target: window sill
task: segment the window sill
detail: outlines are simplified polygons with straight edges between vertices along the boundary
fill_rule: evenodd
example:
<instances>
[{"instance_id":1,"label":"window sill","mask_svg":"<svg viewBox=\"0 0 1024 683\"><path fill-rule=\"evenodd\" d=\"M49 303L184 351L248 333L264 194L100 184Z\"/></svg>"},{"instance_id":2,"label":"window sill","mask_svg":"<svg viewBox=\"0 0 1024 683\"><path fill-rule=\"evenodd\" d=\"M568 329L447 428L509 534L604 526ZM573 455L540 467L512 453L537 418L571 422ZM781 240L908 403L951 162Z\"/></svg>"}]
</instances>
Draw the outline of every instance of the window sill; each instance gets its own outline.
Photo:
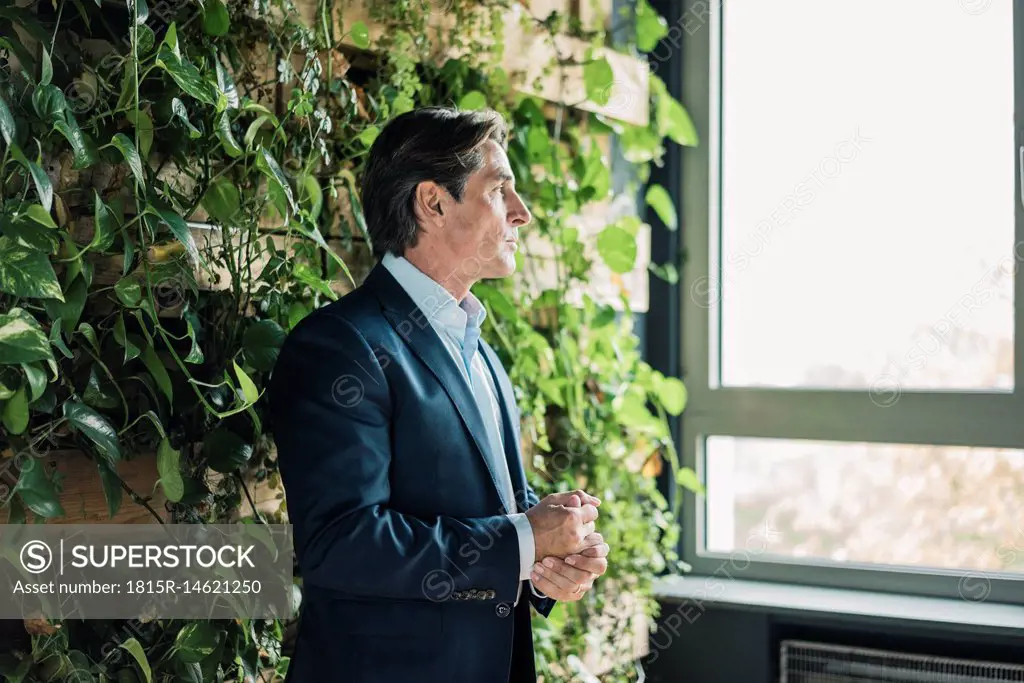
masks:
<instances>
[{"instance_id":1,"label":"window sill","mask_svg":"<svg viewBox=\"0 0 1024 683\"><path fill-rule=\"evenodd\" d=\"M1017 605L1012 605L828 588L770 582L727 579L711 576L664 576L656 580L653 587L655 596L665 602L687 604L700 613L710 604L726 608L775 613L785 613L815 616L834 616L910 623L967 627L1000 633L1024 628L1024 609Z\"/></svg>"}]
</instances>

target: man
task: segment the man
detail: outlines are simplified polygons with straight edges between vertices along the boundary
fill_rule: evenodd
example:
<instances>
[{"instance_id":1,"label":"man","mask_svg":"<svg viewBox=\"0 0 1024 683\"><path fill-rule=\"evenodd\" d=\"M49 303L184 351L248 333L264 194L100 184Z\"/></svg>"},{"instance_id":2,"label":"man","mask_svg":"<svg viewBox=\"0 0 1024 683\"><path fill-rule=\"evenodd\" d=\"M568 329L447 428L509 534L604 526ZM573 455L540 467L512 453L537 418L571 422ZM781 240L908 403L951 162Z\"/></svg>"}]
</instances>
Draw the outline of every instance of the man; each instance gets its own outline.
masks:
<instances>
[{"instance_id":1,"label":"man","mask_svg":"<svg viewBox=\"0 0 1024 683\"><path fill-rule=\"evenodd\" d=\"M512 386L494 351L479 337L485 310L469 290L475 281L512 275L519 231L532 217L517 193L505 149L508 131L496 112L465 112L427 107L398 116L385 127L370 149L362 191L363 206L377 264L359 289L305 317L292 331L282 349L269 388L271 418L304 589L299 628L287 683L338 681L357 683L535 683L529 604L546 617L557 600L578 601L606 569L608 547L594 530L600 500L580 490L539 498L527 484L520 454L519 417Z\"/></svg>"}]
</instances>

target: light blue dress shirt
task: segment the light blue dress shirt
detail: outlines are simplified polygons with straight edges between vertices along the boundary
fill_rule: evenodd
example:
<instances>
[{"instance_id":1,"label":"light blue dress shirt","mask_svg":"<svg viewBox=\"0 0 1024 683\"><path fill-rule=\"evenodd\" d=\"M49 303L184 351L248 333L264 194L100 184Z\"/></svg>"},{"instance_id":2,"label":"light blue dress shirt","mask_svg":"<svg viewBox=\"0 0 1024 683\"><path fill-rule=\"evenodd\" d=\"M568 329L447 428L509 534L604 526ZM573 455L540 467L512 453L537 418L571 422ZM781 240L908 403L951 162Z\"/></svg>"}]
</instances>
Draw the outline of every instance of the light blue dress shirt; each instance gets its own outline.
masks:
<instances>
[{"instance_id":1,"label":"light blue dress shirt","mask_svg":"<svg viewBox=\"0 0 1024 683\"><path fill-rule=\"evenodd\" d=\"M508 469L501 430L502 419L497 390L481 354L477 352L482 322L486 316L486 310L478 299L470 292L460 303L440 284L421 271L405 258L388 253L382 259L381 263L392 275L424 314L462 372L462 377L472 389L488 432L488 441L498 456L493 459L502 465L498 469L500 493L507 512L517 531L520 556L520 581L529 580L535 552L535 542L531 525L525 513L516 513L514 489ZM534 594L543 595L533 588L531 584Z\"/></svg>"}]
</instances>

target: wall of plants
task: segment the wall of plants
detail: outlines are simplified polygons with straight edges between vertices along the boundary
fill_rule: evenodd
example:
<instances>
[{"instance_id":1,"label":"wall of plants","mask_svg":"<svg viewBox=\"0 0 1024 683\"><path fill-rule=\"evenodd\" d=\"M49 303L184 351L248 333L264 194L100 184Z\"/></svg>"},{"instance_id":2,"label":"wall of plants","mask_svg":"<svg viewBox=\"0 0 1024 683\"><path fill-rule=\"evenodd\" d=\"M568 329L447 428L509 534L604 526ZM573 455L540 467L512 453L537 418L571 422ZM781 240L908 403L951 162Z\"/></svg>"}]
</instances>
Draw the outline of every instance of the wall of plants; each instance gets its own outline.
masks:
<instances>
[{"instance_id":1,"label":"wall of plants","mask_svg":"<svg viewBox=\"0 0 1024 683\"><path fill-rule=\"evenodd\" d=\"M612 549L608 574L586 598L534 621L542 680L636 680L637 643L658 606L649 593L652 577L678 568L676 515L656 487L664 471L691 490L698 487L692 472L679 467L667 426L685 407L685 386L651 369L640 356L626 293L618 307L589 297L594 263L617 275L634 270L645 209L675 230L676 216L665 189L645 184L650 164L660 164L665 144L697 144L690 118L653 72L643 82L644 126L601 113L618 87L604 48L644 57L669 30L644 0L603 21L582 22L570 12L517 11L515 3L471 0L375 0L355 9L343 0L159 0L0 0L0 491L8 524L110 520L161 523L286 523L287 503L277 478L272 426L265 423L263 391L286 332L311 311L351 291L371 266L358 195L363 159L384 121L398 113L426 104L497 108L513 126L509 153L519 188L535 216L531 229L544 258L523 252L517 276L475 288L489 310L487 334L509 369L523 414L524 458L538 493L581 486L604 498L600 528ZM134 620L6 621L0 641L0 672L7 681L265 681L283 677L294 620L181 621L140 617ZM554 58L530 78L561 82L566 92L539 96L508 63L506 37L513 30L546 42ZM611 139L633 182L619 190L638 211L607 213L603 226L582 228L577 217L614 199L608 143ZM583 54L560 51L566 35L587 46ZM92 492L100 510L86 519L83 500ZM672 264L655 264L651 274L674 278ZM610 26L629 40L613 45ZM589 110L571 94L582 87Z\"/></svg>"}]
</instances>

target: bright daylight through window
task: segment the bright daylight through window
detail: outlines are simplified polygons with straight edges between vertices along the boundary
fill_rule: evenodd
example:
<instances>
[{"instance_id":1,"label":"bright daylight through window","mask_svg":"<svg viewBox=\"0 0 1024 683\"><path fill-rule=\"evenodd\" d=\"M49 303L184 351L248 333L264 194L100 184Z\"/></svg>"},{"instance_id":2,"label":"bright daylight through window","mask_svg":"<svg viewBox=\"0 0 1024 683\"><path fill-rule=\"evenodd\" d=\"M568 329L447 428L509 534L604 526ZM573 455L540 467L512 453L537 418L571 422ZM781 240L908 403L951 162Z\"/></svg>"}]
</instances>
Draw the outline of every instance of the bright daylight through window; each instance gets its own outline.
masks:
<instances>
[{"instance_id":1,"label":"bright daylight through window","mask_svg":"<svg viewBox=\"0 0 1024 683\"><path fill-rule=\"evenodd\" d=\"M801 564L821 565L836 576L860 566L898 575L906 570L1007 572L1007 577L1024 571L1024 437L1017 433L1024 411L1015 380L1015 276L1024 256L1016 171L1013 1L1003 0L731 1L717 4L705 50L709 61L707 183L703 196L692 190L684 320L686 379L692 395L684 419L686 459L701 471L708 493L689 505L697 533L684 555L699 565L743 550L754 535L765 542L747 578L778 569L771 578L789 580ZM814 582L823 573L807 570L797 580Z\"/></svg>"}]
</instances>

